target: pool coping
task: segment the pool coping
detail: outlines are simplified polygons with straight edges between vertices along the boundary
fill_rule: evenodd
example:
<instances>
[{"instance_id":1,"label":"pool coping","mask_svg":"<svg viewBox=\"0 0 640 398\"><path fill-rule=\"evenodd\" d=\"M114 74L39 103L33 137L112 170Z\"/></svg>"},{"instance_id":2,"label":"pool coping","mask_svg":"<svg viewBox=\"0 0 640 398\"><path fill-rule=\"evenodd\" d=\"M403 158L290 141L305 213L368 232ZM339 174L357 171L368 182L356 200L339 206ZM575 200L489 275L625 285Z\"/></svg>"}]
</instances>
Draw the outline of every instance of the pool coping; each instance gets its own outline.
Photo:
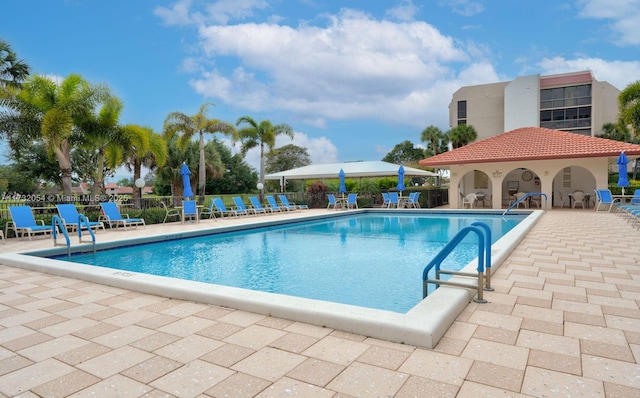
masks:
<instances>
[{"instance_id":1,"label":"pool coping","mask_svg":"<svg viewBox=\"0 0 640 398\"><path fill-rule=\"evenodd\" d=\"M322 301L272 293L261 292L225 286L91 266L35 256L36 255L65 254L67 249L59 247L34 251L0 254L0 262L9 266L74 278L149 294L222 306L355 333L394 342L433 348L454 321L476 294L475 290L442 286L404 314L388 311ZM141 237L98 243L96 248L102 248L187 237L274 225L343 216L345 212L314 214L293 219L263 219L250 224L214 227L174 234L158 234ZM527 217L492 246L492 268L494 272L544 213L541 209L524 211L513 211L514 214L527 214ZM348 213L396 213L401 210L413 213L481 213L502 214L495 210L414 209L410 210L382 209L359 209ZM463 272L475 272L478 262L474 260L463 268ZM91 245L80 245L72 249L85 251L92 250Z\"/></svg>"}]
</instances>

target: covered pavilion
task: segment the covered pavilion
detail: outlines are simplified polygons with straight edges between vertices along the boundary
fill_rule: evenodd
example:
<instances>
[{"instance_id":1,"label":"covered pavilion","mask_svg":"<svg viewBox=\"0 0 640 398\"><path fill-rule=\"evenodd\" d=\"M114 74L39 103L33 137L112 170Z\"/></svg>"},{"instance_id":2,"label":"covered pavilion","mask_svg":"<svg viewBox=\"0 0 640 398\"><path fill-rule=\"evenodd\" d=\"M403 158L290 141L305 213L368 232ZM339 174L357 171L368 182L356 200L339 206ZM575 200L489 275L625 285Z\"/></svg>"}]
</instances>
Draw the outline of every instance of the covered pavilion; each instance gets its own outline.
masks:
<instances>
[{"instance_id":1,"label":"covered pavilion","mask_svg":"<svg viewBox=\"0 0 640 398\"><path fill-rule=\"evenodd\" d=\"M419 161L420 166L450 169L449 203L452 208L460 207L461 196L479 191L491 196L491 208L501 208L508 205L515 192L536 192L545 194L548 200L547 206L561 206L561 194L568 194L578 190L591 194L594 189L606 189L608 185L608 176L609 166L614 163L623 150L630 161L640 156L640 145L633 144L538 127L524 127L507 132ZM545 201L541 200L542 206L545 207Z\"/></svg>"}]
</instances>

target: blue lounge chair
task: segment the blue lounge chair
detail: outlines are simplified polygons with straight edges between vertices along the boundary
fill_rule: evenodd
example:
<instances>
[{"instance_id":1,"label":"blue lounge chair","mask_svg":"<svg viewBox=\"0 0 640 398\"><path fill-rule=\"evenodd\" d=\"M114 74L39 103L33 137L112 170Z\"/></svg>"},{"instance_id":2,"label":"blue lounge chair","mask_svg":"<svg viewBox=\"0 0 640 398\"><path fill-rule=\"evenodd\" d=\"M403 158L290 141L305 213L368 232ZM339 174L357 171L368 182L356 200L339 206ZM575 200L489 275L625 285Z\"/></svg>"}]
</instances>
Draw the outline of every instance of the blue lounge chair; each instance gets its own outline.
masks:
<instances>
[{"instance_id":1,"label":"blue lounge chair","mask_svg":"<svg viewBox=\"0 0 640 398\"><path fill-rule=\"evenodd\" d=\"M199 218L202 219L206 216L211 219L211 218L215 219L215 215L214 213L216 212L214 199L211 199L209 206L205 207L200 210Z\"/></svg>"},{"instance_id":2,"label":"blue lounge chair","mask_svg":"<svg viewBox=\"0 0 640 398\"><path fill-rule=\"evenodd\" d=\"M221 217L228 216L233 216L237 217L239 213L235 210L231 209L227 209L222 199L223 198L214 198L213 201L217 213L219 213Z\"/></svg>"},{"instance_id":3,"label":"blue lounge chair","mask_svg":"<svg viewBox=\"0 0 640 398\"><path fill-rule=\"evenodd\" d=\"M621 202L619 198L614 199L610 190L608 189L596 189L595 191L597 199L597 203L595 208L595 212L599 210L600 206L604 205L605 207L608 206L607 212L608 211L610 212L614 204ZM575 201L574 206L575 208Z\"/></svg>"},{"instance_id":4,"label":"blue lounge chair","mask_svg":"<svg viewBox=\"0 0 640 398\"><path fill-rule=\"evenodd\" d=\"M12 227L16 236L22 239L26 233L30 241L33 235L40 234L50 234L52 231L52 225L45 225L42 220L36 221L30 206L9 206L9 209L12 220Z\"/></svg>"},{"instance_id":5,"label":"blue lounge chair","mask_svg":"<svg viewBox=\"0 0 640 398\"><path fill-rule=\"evenodd\" d=\"M270 208L275 212L276 211L280 212L284 210L290 211L292 209L280 207L277 203L274 197L270 196L266 196L265 198L266 198Z\"/></svg>"},{"instance_id":6,"label":"blue lounge chair","mask_svg":"<svg viewBox=\"0 0 640 398\"><path fill-rule=\"evenodd\" d=\"M121 225L126 232L127 226L132 226L136 227L140 225L145 226L145 220L141 218L130 218L128 214L121 214L115 202L100 202L103 214L103 218L110 226L110 228L116 228Z\"/></svg>"},{"instance_id":7,"label":"blue lounge chair","mask_svg":"<svg viewBox=\"0 0 640 398\"><path fill-rule=\"evenodd\" d=\"M297 205L299 204L289 202L287 197L285 196L287 195L278 195L279 199L283 206L284 207L289 208L293 208L293 210L302 209L308 209L308 205Z\"/></svg>"},{"instance_id":8,"label":"blue lounge chair","mask_svg":"<svg viewBox=\"0 0 640 398\"><path fill-rule=\"evenodd\" d=\"M80 214L74 204L56 204L56 208L65 227L69 231L73 231L77 230L79 226L86 229L86 224L80 222ZM94 222L88 221L89 228L97 230L101 228L105 230L104 224L100 221Z\"/></svg>"},{"instance_id":9,"label":"blue lounge chair","mask_svg":"<svg viewBox=\"0 0 640 398\"><path fill-rule=\"evenodd\" d=\"M268 212L272 213L273 211L274 210L269 207L263 207L261 203L257 197L253 196L252 195L249 199L251 203L253 209L255 209L257 213L261 213L261 212L266 214Z\"/></svg>"},{"instance_id":10,"label":"blue lounge chair","mask_svg":"<svg viewBox=\"0 0 640 398\"><path fill-rule=\"evenodd\" d=\"M247 215L252 213L256 215L257 215L257 210L251 207L247 208L245 204L241 197L234 197L232 198L235 204L235 210L241 215Z\"/></svg>"},{"instance_id":11,"label":"blue lounge chair","mask_svg":"<svg viewBox=\"0 0 640 398\"><path fill-rule=\"evenodd\" d=\"M351 193L348 195L347 202L347 208L353 208L357 209L358 208L357 199L357 194L353 193Z\"/></svg>"},{"instance_id":12,"label":"blue lounge chair","mask_svg":"<svg viewBox=\"0 0 640 398\"><path fill-rule=\"evenodd\" d=\"M188 219L194 220L196 224L199 222L199 218L196 201L194 200L183 200L182 217L182 221L183 223Z\"/></svg>"}]
</instances>

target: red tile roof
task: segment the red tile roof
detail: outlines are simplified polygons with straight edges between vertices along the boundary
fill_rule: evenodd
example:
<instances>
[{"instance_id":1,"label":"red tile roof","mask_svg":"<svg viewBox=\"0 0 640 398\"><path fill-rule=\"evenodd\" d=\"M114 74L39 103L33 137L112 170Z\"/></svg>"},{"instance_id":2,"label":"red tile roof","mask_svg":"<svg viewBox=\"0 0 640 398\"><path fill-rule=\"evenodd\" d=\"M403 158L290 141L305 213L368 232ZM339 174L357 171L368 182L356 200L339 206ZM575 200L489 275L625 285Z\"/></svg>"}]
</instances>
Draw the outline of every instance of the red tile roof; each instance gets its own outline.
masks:
<instances>
[{"instance_id":1,"label":"red tile roof","mask_svg":"<svg viewBox=\"0 0 640 398\"><path fill-rule=\"evenodd\" d=\"M628 155L640 155L640 145L587 136L555 130L537 127L526 127L517 129L470 144L463 147L422 160L418 163L424 167L463 164L500 162L531 160L542 160L573 158L616 157L623 151Z\"/></svg>"}]
</instances>

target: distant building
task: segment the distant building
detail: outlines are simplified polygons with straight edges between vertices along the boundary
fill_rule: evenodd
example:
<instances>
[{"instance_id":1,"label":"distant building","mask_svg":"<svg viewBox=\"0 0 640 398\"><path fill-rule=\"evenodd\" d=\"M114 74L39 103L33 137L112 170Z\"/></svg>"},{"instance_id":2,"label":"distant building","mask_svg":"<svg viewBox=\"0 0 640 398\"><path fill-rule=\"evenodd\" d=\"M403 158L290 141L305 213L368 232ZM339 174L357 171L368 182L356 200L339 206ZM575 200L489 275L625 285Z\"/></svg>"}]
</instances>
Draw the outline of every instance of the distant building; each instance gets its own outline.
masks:
<instances>
[{"instance_id":1,"label":"distant building","mask_svg":"<svg viewBox=\"0 0 640 398\"><path fill-rule=\"evenodd\" d=\"M571 73L545 76L535 75L517 77L514 81L463 87L456 91L449 106L449 123L451 128L464 123L472 125L478 133L477 141L522 127L540 127L565 131L588 136L594 136L602 133L602 125L616 121L618 112L618 97L621 91L607 82L595 80L590 70Z\"/></svg>"}]
</instances>

